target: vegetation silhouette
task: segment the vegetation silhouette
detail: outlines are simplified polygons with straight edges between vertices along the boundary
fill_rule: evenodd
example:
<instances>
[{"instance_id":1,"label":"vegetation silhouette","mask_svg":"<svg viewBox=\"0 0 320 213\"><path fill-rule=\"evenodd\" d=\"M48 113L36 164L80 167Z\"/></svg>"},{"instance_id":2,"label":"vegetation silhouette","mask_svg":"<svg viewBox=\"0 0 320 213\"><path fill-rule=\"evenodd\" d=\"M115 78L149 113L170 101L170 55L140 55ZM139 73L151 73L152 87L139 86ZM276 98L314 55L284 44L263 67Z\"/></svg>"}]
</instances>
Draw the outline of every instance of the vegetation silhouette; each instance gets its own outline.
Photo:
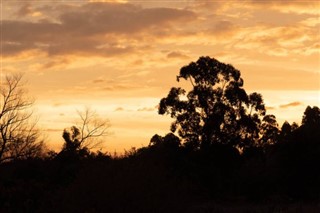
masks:
<instances>
[{"instance_id":1,"label":"vegetation silhouette","mask_svg":"<svg viewBox=\"0 0 320 213\"><path fill-rule=\"evenodd\" d=\"M180 87L173 87L166 98L160 100L159 114L167 114L176 119L171 126L171 131L178 134L184 145L192 150L202 149L207 151L213 144L223 144L231 146L242 151L251 147L264 146L273 142L273 138L277 133L277 123L273 115L266 115L266 109L261 95L257 93L247 94L243 87L244 82L240 75L240 71L236 69L231 65L222 63L213 58L207 57L200 57L196 62L192 62L188 65L181 68L177 81L181 79L189 81L193 88L188 92Z\"/></svg>"},{"instance_id":2,"label":"vegetation silhouette","mask_svg":"<svg viewBox=\"0 0 320 213\"><path fill-rule=\"evenodd\" d=\"M178 80L184 79L190 82L192 88L188 92L181 88L172 88L167 97L160 100L159 114L168 114L175 119L171 126L171 131L164 136L154 135L151 139L149 145L141 148L128 150L121 156L112 156L107 153L93 152L81 142L87 136L81 133L81 127L86 125L86 119L82 119L83 123L64 130L62 135L65 143L60 153L51 152L41 158L18 159L0 163L0 212L201 212L320 212L320 206L320 128L320 110L318 106L306 107L300 124L284 122L280 128L274 115L267 115L261 94L256 93L248 94L244 90L240 72L230 65L226 65L210 57L200 57L198 61L191 63L180 70Z\"/></svg>"},{"instance_id":3,"label":"vegetation silhouette","mask_svg":"<svg viewBox=\"0 0 320 213\"><path fill-rule=\"evenodd\" d=\"M40 132L36 127L36 121L31 118L33 113L31 109L34 101L29 97L28 97L22 81L23 74L13 74L11 75L6 75L3 82L1 82L0 89L0 163L3 162L18 159L22 159L38 157L42 155L45 148Z\"/></svg>"},{"instance_id":4,"label":"vegetation silhouette","mask_svg":"<svg viewBox=\"0 0 320 213\"><path fill-rule=\"evenodd\" d=\"M67 159L73 158L86 157L90 155L90 150L99 146L103 143L102 138L107 136L111 133L108 130L110 126L110 122L106 119L103 119L98 116L96 112L88 108L87 108L82 112L77 110L80 120L76 126L72 126L68 129L64 129L62 136L65 142L61 151L57 157L60 158L69 158Z\"/></svg>"}]
</instances>

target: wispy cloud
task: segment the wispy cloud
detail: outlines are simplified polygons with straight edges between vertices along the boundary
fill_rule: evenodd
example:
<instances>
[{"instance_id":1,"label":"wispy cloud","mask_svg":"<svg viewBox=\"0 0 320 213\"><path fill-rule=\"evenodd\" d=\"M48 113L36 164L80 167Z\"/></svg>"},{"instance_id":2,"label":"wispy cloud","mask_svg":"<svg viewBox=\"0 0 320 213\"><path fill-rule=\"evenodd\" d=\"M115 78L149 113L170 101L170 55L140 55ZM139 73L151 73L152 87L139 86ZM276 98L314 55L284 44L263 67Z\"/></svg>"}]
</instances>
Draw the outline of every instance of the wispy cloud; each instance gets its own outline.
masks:
<instances>
[{"instance_id":1,"label":"wispy cloud","mask_svg":"<svg viewBox=\"0 0 320 213\"><path fill-rule=\"evenodd\" d=\"M158 106L154 106L156 107L145 107L137 109L137 111L142 112L152 112L157 110Z\"/></svg>"},{"instance_id":2,"label":"wispy cloud","mask_svg":"<svg viewBox=\"0 0 320 213\"><path fill-rule=\"evenodd\" d=\"M270 106L269 106L264 107L267 109L265 110L273 110L277 108Z\"/></svg>"},{"instance_id":3,"label":"wispy cloud","mask_svg":"<svg viewBox=\"0 0 320 213\"><path fill-rule=\"evenodd\" d=\"M94 84L98 84L103 83L106 81L102 79L96 79L92 81Z\"/></svg>"},{"instance_id":4,"label":"wispy cloud","mask_svg":"<svg viewBox=\"0 0 320 213\"><path fill-rule=\"evenodd\" d=\"M250 0L246 1L252 6L257 7L267 8L266 7L286 13L307 14L319 14L319 4L318 0L306 0L308 1L294 0L283 1L273 0L266 1L256 0Z\"/></svg>"},{"instance_id":5,"label":"wispy cloud","mask_svg":"<svg viewBox=\"0 0 320 213\"><path fill-rule=\"evenodd\" d=\"M302 103L297 101L296 102L292 102L287 104L279 105L279 107L283 109L286 108L294 107L302 105Z\"/></svg>"},{"instance_id":6,"label":"wispy cloud","mask_svg":"<svg viewBox=\"0 0 320 213\"><path fill-rule=\"evenodd\" d=\"M190 57L188 56L182 52L180 51L173 51L167 54L167 58L174 58L187 59Z\"/></svg>"}]
</instances>

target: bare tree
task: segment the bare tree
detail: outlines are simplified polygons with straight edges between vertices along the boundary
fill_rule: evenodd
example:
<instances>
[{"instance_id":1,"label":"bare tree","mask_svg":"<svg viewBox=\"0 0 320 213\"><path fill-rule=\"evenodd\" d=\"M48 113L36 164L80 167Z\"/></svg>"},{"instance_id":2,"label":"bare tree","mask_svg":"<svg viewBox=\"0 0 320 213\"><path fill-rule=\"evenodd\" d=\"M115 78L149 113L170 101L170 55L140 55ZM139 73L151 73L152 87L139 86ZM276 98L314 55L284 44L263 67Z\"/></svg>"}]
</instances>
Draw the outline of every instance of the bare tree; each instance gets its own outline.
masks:
<instances>
[{"instance_id":1,"label":"bare tree","mask_svg":"<svg viewBox=\"0 0 320 213\"><path fill-rule=\"evenodd\" d=\"M0 86L0 152L0 162L16 159L24 159L30 157L35 157L41 155L44 147L43 143L40 139L40 133L36 126L36 121L32 119L33 112L31 109L35 100L29 98L22 82L23 74L13 74L11 75L6 75Z\"/></svg>"},{"instance_id":2,"label":"bare tree","mask_svg":"<svg viewBox=\"0 0 320 213\"><path fill-rule=\"evenodd\" d=\"M96 112L87 108L83 111L77 111L79 116L79 120L76 125L63 131L63 137L65 141L64 145L63 150L76 151L74 150L88 149L88 150L99 147L103 143L102 139L110 134L109 130L110 124L109 120L100 118Z\"/></svg>"}]
</instances>

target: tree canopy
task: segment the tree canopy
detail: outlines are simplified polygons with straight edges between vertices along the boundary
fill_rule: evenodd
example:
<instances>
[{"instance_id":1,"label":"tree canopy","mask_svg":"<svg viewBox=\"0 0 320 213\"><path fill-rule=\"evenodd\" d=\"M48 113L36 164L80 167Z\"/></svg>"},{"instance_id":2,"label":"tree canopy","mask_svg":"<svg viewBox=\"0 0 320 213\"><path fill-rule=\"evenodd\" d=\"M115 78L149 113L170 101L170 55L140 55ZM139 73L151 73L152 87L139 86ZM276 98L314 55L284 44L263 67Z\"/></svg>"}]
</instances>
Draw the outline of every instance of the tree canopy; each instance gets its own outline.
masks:
<instances>
[{"instance_id":1,"label":"tree canopy","mask_svg":"<svg viewBox=\"0 0 320 213\"><path fill-rule=\"evenodd\" d=\"M200 57L197 61L185 66L180 69L180 73L177 77L177 81L184 80L189 81L192 87L188 92L184 89L180 87L172 87L167 97L161 99L159 107L159 114L168 114L175 119L171 126L171 132L178 134L184 145L193 149L205 148L214 144L225 144L242 149L254 146L263 146L271 142L270 137L275 137L278 133L278 125L274 115L266 115L265 105L261 94L255 93L248 94L243 87L244 83L240 71L229 64L224 64L213 58L207 57Z\"/></svg>"}]
</instances>

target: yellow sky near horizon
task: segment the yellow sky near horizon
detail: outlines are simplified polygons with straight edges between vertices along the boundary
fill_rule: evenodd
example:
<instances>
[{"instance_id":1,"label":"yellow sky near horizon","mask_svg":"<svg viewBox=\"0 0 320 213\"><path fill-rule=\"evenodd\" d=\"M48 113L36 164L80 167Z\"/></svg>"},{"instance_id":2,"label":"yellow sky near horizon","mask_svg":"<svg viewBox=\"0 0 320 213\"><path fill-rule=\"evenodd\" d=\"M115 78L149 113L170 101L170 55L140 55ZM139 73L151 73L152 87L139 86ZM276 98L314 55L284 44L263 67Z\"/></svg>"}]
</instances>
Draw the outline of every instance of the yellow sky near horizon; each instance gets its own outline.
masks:
<instances>
[{"instance_id":1,"label":"yellow sky near horizon","mask_svg":"<svg viewBox=\"0 0 320 213\"><path fill-rule=\"evenodd\" d=\"M121 152L125 149L146 145L154 134L166 134L169 130L171 119L157 114L157 105L162 97L166 96L171 87L180 85L175 80L180 68L203 56L213 57L224 63L229 63L241 71L246 91L261 93L268 108L268 113L275 114L280 124L285 120L299 122L307 105L320 105L320 1L275 1L244 0L240 1L203 1L199 0L163 1L95 1L44 1L14 0L1 2L1 67L2 75L13 72L24 72L30 95L36 98L35 106L41 128L45 130L51 148L59 150L63 142L61 135L64 128L71 126L77 117L76 110L88 106L110 120L112 134L106 139L105 150Z\"/></svg>"}]
</instances>

